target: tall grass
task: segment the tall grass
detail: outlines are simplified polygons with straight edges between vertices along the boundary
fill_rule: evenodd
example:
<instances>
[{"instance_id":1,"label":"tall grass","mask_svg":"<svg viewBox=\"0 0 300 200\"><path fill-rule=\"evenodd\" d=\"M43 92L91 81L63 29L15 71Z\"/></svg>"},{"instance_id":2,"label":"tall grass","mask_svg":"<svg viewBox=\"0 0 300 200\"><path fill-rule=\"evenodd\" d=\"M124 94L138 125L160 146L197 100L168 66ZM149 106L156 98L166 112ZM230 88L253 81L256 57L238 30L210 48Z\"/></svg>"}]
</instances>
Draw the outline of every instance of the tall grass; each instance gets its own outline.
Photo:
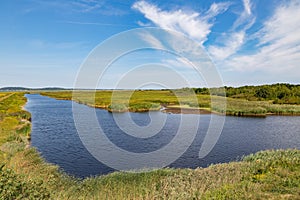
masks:
<instances>
[{"instance_id":1,"label":"tall grass","mask_svg":"<svg viewBox=\"0 0 300 200\"><path fill-rule=\"evenodd\" d=\"M288 150L266 151L245 157L243 161L223 164L212 165L208 168L186 169L161 169L150 172L136 173L115 172L108 175L93 177L82 180L75 179L66 175L61 172L54 166L45 163L34 150L27 149L23 152L19 152L1 172L0 186L9 183L10 185L0 192L1 197L13 197L5 199L15 199L19 196L23 198L33 196L36 198L67 199L298 199L300 190L300 150ZM11 175L7 176L8 171Z\"/></svg>"},{"instance_id":2,"label":"tall grass","mask_svg":"<svg viewBox=\"0 0 300 200\"><path fill-rule=\"evenodd\" d=\"M6 95L0 99L0 142L1 150L5 149L5 143L13 141L16 143L24 141L30 138L30 123L27 121L30 120L31 114L21 109L24 104L25 104L26 100L23 93L5 93ZM2 151L0 151L0 163L3 163L8 155Z\"/></svg>"},{"instance_id":3,"label":"tall grass","mask_svg":"<svg viewBox=\"0 0 300 200\"><path fill-rule=\"evenodd\" d=\"M169 90L147 90L143 91L98 91L95 93L92 91L75 91L73 98L72 99L73 91L51 92L41 93L44 95L60 99L73 100L90 106L107 109L112 112L123 112L127 111L140 112L152 110L159 110L160 105L167 106L174 106L174 105L183 107L198 108L210 110L214 112L228 115L243 116L265 116L269 114L284 115L300 115L300 105L279 104L275 104L271 101L250 101L242 99L230 98L197 94L195 100L195 94L188 92L176 92ZM223 102L227 101L227 107L224 111ZM210 103L213 99L214 104Z\"/></svg>"},{"instance_id":4,"label":"tall grass","mask_svg":"<svg viewBox=\"0 0 300 200\"><path fill-rule=\"evenodd\" d=\"M226 99L227 101L226 110L220 110L221 106L219 106L217 102L214 107L211 108L212 110L217 112L222 113L229 115L244 116L251 115L255 116L256 115L260 116L273 115L299 115L300 113L300 105L276 104L271 103L273 102L263 101L252 101L236 99L228 98ZM222 98L224 97L219 97Z\"/></svg>"}]
</instances>

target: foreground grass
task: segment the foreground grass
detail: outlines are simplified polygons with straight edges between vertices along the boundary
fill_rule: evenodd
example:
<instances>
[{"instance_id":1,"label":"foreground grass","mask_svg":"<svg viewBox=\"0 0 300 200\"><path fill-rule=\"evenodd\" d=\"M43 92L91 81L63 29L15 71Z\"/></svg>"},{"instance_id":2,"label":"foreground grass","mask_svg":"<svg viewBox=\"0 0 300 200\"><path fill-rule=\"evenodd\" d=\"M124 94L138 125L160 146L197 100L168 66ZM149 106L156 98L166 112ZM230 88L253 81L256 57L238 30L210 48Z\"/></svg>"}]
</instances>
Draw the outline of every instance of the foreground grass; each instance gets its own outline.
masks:
<instances>
[{"instance_id":1,"label":"foreground grass","mask_svg":"<svg viewBox=\"0 0 300 200\"><path fill-rule=\"evenodd\" d=\"M92 91L75 91L75 93L68 91L44 92L40 94L58 99L71 100L94 107L106 109L112 112L121 112L128 111L137 112L153 110L159 110L163 106L172 108L177 107L196 109L203 109L217 113L238 116L255 116L278 115L300 115L300 105L280 104L275 104L271 101L249 101L244 99L228 98L217 96L213 96L197 94L195 99L195 94L190 91L178 90L174 92L170 90L148 90L144 91L98 91L95 93ZM226 103L226 109L222 106L225 101ZM212 99L215 103L211 105Z\"/></svg>"},{"instance_id":2,"label":"foreground grass","mask_svg":"<svg viewBox=\"0 0 300 200\"><path fill-rule=\"evenodd\" d=\"M191 169L163 169L145 173L128 173L116 172L108 175L82 180L78 180L67 176L60 172L56 167L45 163L37 153L32 149L27 149L14 156L12 160L4 167L0 170L0 198L5 199L21 199L25 198L34 199L143 199L298 199L300 195L300 154L299 150L288 150L266 151L245 157L243 161L224 164L213 165L207 168Z\"/></svg>"},{"instance_id":3,"label":"foreground grass","mask_svg":"<svg viewBox=\"0 0 300 200\"><path fill-rule=\"evenodd\" d=\"M207 168L189 169L163 169L141 173L129 173L117 172L107 175L80 180L69 176L60 171L57 166L46 163L35 149L28 147L28 136L30 132L30 123L27 123L31 116L28 112L21 110L26 101L22 93L9 93L0 103L1 118L0 123L1 137L0 144L1 148L0 169L0 199L123 199L299 199L300 193L300 150L276 150L259 152L253 155L246 156L242 161L213 165Z\"/></svg>"}]
</instances>

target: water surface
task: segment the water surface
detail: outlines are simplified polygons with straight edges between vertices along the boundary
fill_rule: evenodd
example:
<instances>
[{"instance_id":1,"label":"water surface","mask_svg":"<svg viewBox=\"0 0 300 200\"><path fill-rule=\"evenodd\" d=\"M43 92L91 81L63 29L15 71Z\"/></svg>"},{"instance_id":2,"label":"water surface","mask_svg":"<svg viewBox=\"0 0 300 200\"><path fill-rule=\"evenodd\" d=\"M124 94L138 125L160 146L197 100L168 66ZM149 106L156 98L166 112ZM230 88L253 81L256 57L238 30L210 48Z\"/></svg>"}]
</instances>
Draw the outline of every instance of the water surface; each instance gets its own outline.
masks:
<instances>
[{"instance_id":1,"label":"water surface","mask_svg":"<svg viewBox=\"0 0 300 200\"><path fill-rule=\"evenodd\" d=\"M237 117L227 116L223 130L217 143L211 152L203 159L198 158L199 151L210 122L211 115L201 115L198 132L195 139L192 144L183 155L168 167L187 168L205 167L211 164L227 162L239 159L244 155L267 149L295 148L300 149L300 116L269 116L265 118ZM39 95L27 94L28 102L25 107L32 115L32 146L36 147L43 157L49 162L59 165L61 169L70 174L79 177L84 177L109 173L115 170L103 164L94 158L87 150L82 143L77 133L74 122L72 112L72 102L64 100L57 100ZM111 113L101 109L96 109L96 114L107 137L115 144L119 147L128 151L139 153L144 152L152 152L168 144L175 135L180 121L180 114L168 114L156 112L157 117L166 117L166 123L162 130L155 136L143 139L130 136L123 132L116 124ZM141 126L147 126L150 122L149 113L130 113L131 116L135 123Z\"/></svg>"}]
</instances>

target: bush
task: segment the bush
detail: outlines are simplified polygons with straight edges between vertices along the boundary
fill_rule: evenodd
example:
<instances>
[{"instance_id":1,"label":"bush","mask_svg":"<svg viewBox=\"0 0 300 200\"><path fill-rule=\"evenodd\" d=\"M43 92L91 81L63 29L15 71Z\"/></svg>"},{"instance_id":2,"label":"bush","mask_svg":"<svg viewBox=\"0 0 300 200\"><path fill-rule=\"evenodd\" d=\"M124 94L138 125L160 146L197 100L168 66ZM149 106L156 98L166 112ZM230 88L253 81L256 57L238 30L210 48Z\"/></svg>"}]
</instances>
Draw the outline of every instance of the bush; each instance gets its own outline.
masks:
<instances>
[{"instance_id":1,"label":"bush","mask_svg":"<svg viewBox=\"0 0 300 200\"><path fill-rule=\"evenodd\" d=\"M0 199L6 200L25 199L48 199L50 198L50 194L43 185L43 180L35 181L30 180L26 181L19 175L15 174L12 170L8 169L3 169L3 165L0 170Z\"/></svg>"}]
</instances>

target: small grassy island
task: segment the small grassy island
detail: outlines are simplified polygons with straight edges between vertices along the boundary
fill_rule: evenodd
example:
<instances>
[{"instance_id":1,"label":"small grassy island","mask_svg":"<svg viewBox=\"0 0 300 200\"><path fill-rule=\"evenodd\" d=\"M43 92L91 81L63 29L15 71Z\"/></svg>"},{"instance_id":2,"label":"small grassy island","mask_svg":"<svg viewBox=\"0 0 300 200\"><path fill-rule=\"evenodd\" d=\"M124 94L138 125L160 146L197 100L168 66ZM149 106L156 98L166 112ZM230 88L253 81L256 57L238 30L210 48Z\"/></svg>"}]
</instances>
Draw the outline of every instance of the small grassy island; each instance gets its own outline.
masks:
<instances>
[{"instance_id":1,"label":"small grassy island","mask_svg":"<svg viewBox=\"0 0 300 200\"><path fill-rule=\"evenodd\" d=\"M289 149L285 150L268 150L244 157L241 161L212 165L206 168L188 169L161 169L150 172L140 173L133 173L115 172L108 175L88 178L81 180L71 177L60 171L58 167L45 162L36 150L29 145L30 138L31 114L21 108L27 103L23 92L0 92L0 199L299 199L300 193L300 150ZM244 92L228 95L226 114L239 115L256 114L300 114L299 93L293 96L273 99L258 88L252 88L245 88ZM89 96L90 91L84 91L82 98L73 100L91 106L103 108L112 111L137 111L159 110L163 105L167 108L179 106L177 97L169 90L161 91L135 91L131 97L128 106L121 100L115 105L110 105L110 97L113 91L97 91L95 104ZM197 107L208 111L222 113L216 108L210 107L210 97L204 89L197 92L198 104L189 104L188 89L178 91L183 93L182 98L186 109ZM61 99L72 99L71 91L58 91L54 92L44 92L41 94ZM122 95L128 96L131 91L121 91ZM215 94L212 98L226 98ZM283 85L275 85L270 87L283 87ZM263 96L257 97L260 91ZM235 89L228 88L225 90L230 91ZM300 86L295 86L298 92Z\"/></svg>"}]
</instances>

